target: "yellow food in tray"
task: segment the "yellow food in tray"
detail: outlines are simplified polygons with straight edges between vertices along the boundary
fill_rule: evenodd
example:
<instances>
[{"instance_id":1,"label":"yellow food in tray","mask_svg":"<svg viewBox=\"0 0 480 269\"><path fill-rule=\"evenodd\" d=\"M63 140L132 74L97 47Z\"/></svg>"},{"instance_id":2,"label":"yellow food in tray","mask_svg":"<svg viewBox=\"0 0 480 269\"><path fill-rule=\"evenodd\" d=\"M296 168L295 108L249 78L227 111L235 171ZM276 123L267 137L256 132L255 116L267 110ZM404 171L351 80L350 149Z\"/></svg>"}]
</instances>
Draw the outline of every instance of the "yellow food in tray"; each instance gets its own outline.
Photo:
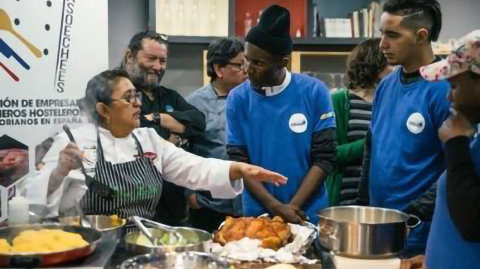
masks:
<instances>
[{"instance_id":1,"label":"yellow food in tray","mask_svg":"<svg viewBox=\"0 0 480 269\"><path fill-rule=\"evenodd\" d=\"M0 252L10 252L11 248L11 247L7 241L8 240L2 239L0 239Z\"/></svg>"},{"instance_id":2,"label":"yellow food in tray","mask_svg":"<svg viewBox=\"0 0 480 269\"><path fill-rule=\"evenodd\" d=\"M0 239L0 252L60 252L82 247L89 245L89 243L84 240L80 234L72 233L54 229L43 229L41 230L30 230L22 232L16 237L15 237L11 246L9 244L5 239Z\"/></svg>"}]
</instances>

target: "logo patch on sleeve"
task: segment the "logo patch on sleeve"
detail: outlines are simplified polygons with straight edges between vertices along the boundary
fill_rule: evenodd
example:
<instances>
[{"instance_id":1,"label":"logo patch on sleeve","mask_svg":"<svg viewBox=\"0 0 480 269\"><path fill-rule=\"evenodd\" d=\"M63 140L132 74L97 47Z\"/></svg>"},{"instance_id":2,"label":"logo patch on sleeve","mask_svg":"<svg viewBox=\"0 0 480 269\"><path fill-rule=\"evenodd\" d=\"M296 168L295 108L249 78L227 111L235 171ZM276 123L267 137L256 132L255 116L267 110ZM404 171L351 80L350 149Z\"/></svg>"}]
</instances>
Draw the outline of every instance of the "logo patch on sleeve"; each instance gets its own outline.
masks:
<instances>
[{"instance_id":1,"label":"logo patch on sleeve","mask_svg":"<svg viewBox=\"0 0 480 269\"><path fill-rule=\"evenodd\" d=\"M323 120L334 117L335 116L333 110L332 112L326 113L322 115L321 114L320 120Z\"/></svg>"}]
</instances>

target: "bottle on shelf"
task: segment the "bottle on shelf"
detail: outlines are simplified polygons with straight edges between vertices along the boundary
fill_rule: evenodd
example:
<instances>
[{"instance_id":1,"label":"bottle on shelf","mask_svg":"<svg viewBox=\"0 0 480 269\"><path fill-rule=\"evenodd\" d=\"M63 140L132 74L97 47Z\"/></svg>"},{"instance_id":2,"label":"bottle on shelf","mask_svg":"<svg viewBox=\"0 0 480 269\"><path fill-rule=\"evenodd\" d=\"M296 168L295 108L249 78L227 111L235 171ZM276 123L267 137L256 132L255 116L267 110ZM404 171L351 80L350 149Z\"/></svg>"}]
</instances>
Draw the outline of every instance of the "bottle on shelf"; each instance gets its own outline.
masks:
<instances>
[{"instance_id":1,"label":"bottle on shelf","mask_svg":"<svg viewBox=\"0 0 480 269\"><path fill-rule=\"evenodd\" d=\"M199 30L199 27L201 23L200 21L199 10L199 0L193 0L192 9L191 15L192 14L191 18L189 22L189 35L196 36L203 36L203 32L202 34Z\"/></svg>"},{"instance_id":2,"label":"bottle on shelf","mask_svg":"<svg viewBox=\"0 0 480 269\"><path fill-rule=\"evenodd\" d=\"M161 18L162 24L162 34L166 34L171 35L175 34L172 31L172 22L171 9L172 9L171 5L170 0L165 0L165 4L163 12L163 18Z\"/></svg>"},{"instance_id":3,"label":"bottle on shelf","mask_svg":"<svg viewBox=\"0 0 480 269\"><path fill-rule=\"evenodd\" d=\"M185 21L184 21L186 17L185 6L184 0L179 0L177 13L178 13L176 18L177 22L175 24L176 31L176 35L185 35L187 34L186 31L188 27L188 24L186 25ZM182 20L182 23L180 23L180 20Z\"/></svg>"},{"instance_id":4,"label":"bottle on shelf","mask_svg":"<svg viewBox=\"0 0 480 269\"><path fill-rule=\"evenodd\" d=\"M257 23L256 25L258 25L260 20L260 18L263 12L263 10L261 10L258 12Z\"/></svg>"},{"instance_id":5,"label":"bottle on shelf","mask_svg":"<svg viewBox=\"0 0 480 269\"><path fill-rule=\"evenodd\" d=\"M299 28L296 33L296 37L295 35L296 38L301 38L302 36L301 31Z\"/></svg>"}]
</instances>

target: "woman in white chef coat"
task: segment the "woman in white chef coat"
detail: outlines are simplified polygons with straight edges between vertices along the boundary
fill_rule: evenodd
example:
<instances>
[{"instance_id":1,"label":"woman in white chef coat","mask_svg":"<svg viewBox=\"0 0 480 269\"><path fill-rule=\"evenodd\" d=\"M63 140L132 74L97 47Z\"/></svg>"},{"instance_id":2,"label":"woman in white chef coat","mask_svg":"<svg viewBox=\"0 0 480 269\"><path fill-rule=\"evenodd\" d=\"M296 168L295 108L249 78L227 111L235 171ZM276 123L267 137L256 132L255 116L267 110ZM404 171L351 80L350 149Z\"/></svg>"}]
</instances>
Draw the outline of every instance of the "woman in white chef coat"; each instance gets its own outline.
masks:
<instances>
[{"instance_id":1,"label":"woman in white chef coat","mask_svg":"<svg viewBox=\"0 0 480 269\"><path fill-rule=\"evenodd\" d=\"M134 215L152 218L161 195L162 181L166 180L187 188L197 190L209 190L214 198L231 199L243 191L243 184L241 178L273 182L278 185L286 183L286 178L276 173L254 166L242 163L202 158L186 152L158 136L154 129L138 128L141 102L141 95L136 90L125 72L120 70L111 70L100 73L88 82L85 98L81 100L82 108L92 119L92 123L75 129L71 131L76 143L71 143L66 133L59 134L44 159L45 166L26 183L26 195L31 204L47 205L52 217L74 207L75 200L79 200L85 214L118 215L125 218ZM90 176L113 189L115 194L112 199L104 198L85 185L85 178L79 168L79 157Z\"/></svg>"}]
</instances>

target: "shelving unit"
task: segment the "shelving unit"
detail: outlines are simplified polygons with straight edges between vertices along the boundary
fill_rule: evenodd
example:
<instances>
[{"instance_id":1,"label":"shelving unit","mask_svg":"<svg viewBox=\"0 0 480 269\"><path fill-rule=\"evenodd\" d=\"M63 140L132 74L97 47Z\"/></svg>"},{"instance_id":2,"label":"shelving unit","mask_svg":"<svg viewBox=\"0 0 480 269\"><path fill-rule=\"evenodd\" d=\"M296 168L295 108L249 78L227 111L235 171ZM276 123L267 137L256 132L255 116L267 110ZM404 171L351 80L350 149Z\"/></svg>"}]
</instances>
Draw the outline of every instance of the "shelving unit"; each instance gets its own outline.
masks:
<instances>
[{"instance_id":1,"label":"shelving unit","mask_svg":"<svg viewBox=\"0 0 480 269\"><path fill-rule=\"evenodd\" d=\"M291 35L295 36L296 27L302 32L302 38L294 38L294 45L356 45L362 39L346 38L324 38L312 37L311 30L313 26L313 20L311 14L312 7L314 2L323 2L318 0L223 0L228 2L229 16L228 22L229 36L236 36L243 38L241 33L244 29L242 22L236 21L239 16L236 11L237 5L248 6L243 8L252 14L253 25L256 25L256 20L258 16L255 11L263 6L263 8L275 3L289 7L294 8L292 16L292 31ZM348 3L349 7L353 3L352 9L365 5L374 0L340 0L336 2L327 1L329 3L324 6L317 4L320 8L325 8L331 12L331 17L343 17L347 18L350 11L345 10L343 2ZM194 44L208 44L212 41L222 37L188 36L170 36L169 41L175 44L179 43ZM160 0L150 0L150 25L156 25L156 2ZM299 15L298 6L307 9ZM301 15L304 22L295 17L295 14L297 17Z\"/></svg>"},{"instance_id":2,"label":"shelving unit","mask_svg":"<svg viewBox=\"0 0 480 269\"><path fill-rule=\"evenodd\" d=\"M294 38L293 41L294 46L297 45L340 45L338 46L345 45L352 45L354 46L360 43L360 42L365 39L347 38L323 38L313 37L310 37L306 38Z\"/></svg>"},{"instance_id":3,"label":"shelving unit","mask_svg":"<svg viewBox=\"0 0 480 269\"><path fill-rule=\"evenodd\" d=\"M174 44L200 44L209 45L212 41L217 40L223 38L221 37L212 37L194 36L169 36L169 43Z\"/></svg>"},{"instance_id":4,"label":"shelving unit","mask_svg":"<svg viewBox=\"0 0 480 269\"><path fill-rule=\"evenodd\" d=\"M291 57L289 68L292 72L319 74L326 77L325 82L340 80L336 78L330 79L330 71L332 76L344 74L346 69L345 60L351 50L364 39L346 38L328 38L312 37L313 21L313 9L314 3L322 12L321 17L340 18L348 18L348 14L360 8L366 7L374 0L340 0L336 1L316 0L228 0L228 36L239 36L242 40L244 33L246 11L252 15L253 26L257 24L258 11L275 3L289 8L291 12L291 34L293 38L299 30L302 37L293 39L293 46L294 52ZM171 83L185 95L208 82L210 78L206 75L206 51L210 43L223 37L216 36L170 36L168 40L171 44L168 75ZM150 25L156 25L157 9L155 3L162 0L150 0ZM186 57L193 54L198 55L195 59ZM237 10L238 4L243 6ZM203 4L203 0L198 0ZM202 66L198 66L201 61Z\"/></svg>"},{"instance_id":5,"label":"shelving unit","mask_svg":"<svg viewBox=\"0 0 480 269\"><path fill-rule=\"evenodd\" d=\"M291 71L297 73L301 73L302 71L302 57L314 57L318 58L325 57L338 57L345 58L346 61L346 59L350 53L348 52L308 52L294 51L291 56Z\"/></svg>"},{"instance_id":6,"label":"shelving unit","mask_svg":"<svg viewBox=\"0 0 480 269\"><path fill-rule=\"evenodd\" d=\"M365 39L343 38L316 38L310 37L312 38L293 38L293 46L298 47L308 45L308 46L317 45L329 45L342 46L346 45L350 46L354 46L361 42L361 41ZM217 40L223 37L213 37L191 36L169 36L169 43L178 44L176 43L185 44L202 44L209 45L212 41Z\"/></svg>"}]
</instances>

